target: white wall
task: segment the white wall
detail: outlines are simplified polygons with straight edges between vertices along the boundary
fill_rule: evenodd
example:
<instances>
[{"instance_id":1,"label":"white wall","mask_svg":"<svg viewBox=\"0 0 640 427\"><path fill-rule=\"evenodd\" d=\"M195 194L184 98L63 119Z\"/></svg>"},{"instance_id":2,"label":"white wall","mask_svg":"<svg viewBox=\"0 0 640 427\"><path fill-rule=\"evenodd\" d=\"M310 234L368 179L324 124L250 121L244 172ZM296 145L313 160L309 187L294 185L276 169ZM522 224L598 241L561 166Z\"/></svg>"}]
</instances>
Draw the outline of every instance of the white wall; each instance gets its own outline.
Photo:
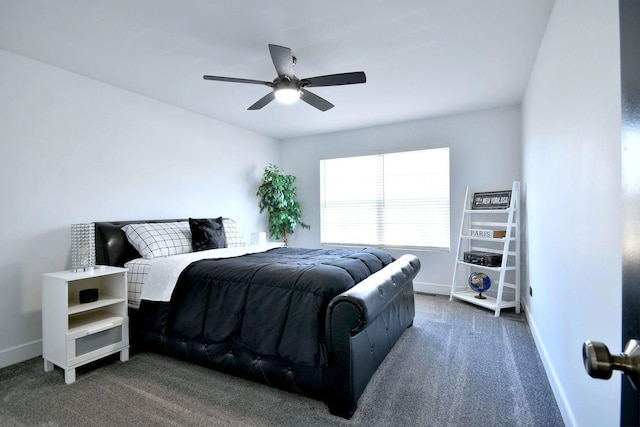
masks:
<instances>
[{"instance_id":1,"label":"white wall","mask_svg":"<svg viewBox=\"0 0 640 427\"><path fill-rule=\"evenodd\" d=\"M527 247L526 279L533 290L533 298L525 299L530 323L566 423L577 426L611 426L619 424L620 375L616 373L610 381L593 380L584 372L581 356L581 345L587 339L606 342L612 352L621 352L621 188L620 151L621 137L619 31L617 2L597 0L557 0L529 85L523 105L523 175L526 189Z\"/></svg>"},{"instance_id":2,"label":"white wall","mask_svg":"<svg viewBox=\"0 0 640 427\"><path fill-rule=\"evenodd\" d=\"M266 228L266 216L258 214L258 202L255 193L262 168L270 162L278 162L278 144L275 140L182 110L19 56L0 50L0 178L1 185L0 238L0 367L41 354L41 321L40 278L42 273L70 268L70 223L106 220L227 216L237 219L240 228L247 239L252 231Z\"/></svg>"},{"instance_id":3,"label":"white wall","mask_svg":"<svg viewBox=\"0 0 640 427\"><path fill-rule=\"evenodd\" d=\"M320 247L319 160L326 158L446 146L450 147L451 243L451 251L446 252L410 250L421 259L422 267L415 281L416 289L427 292L449 294L457 246L457 240L466 186L471 185L481 191L511 189L512 182L521 178L521 140L520 107L510 107L344 132L284 140L281 144L281 165L285 172L297 176L298 198L301 205L304 221L312 226L310 230L297 229L290 241L291 246ZM403 251L391 251L396 256L401 255Z\"/></svg>"}]
</instances>

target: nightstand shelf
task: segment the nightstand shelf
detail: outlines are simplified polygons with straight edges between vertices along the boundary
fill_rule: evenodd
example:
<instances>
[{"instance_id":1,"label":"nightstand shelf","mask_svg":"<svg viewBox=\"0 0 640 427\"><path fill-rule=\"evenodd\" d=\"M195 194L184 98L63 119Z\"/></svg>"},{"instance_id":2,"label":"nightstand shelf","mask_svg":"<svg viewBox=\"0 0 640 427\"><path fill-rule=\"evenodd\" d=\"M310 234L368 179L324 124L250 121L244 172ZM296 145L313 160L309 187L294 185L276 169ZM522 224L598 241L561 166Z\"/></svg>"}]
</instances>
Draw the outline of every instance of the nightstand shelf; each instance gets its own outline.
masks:
<instances>
[{"instance_id":1,"label":"nightstand shelf","mask_svg":"<svg viewBox=\"0 0 640 427\"><path fill-rule=\"evenodd\" d=\"M69 301L68 314L71 315L93 310L123 302L125 302L124 298L109 296L101 296L99 300L94 302L86 303L80 303L78 299L70 299Z\"/></svg>"},{"instance_id":2,"label":"nightstand shelf","mask_svg":"<svg viewBox=\"0 0 640 427\"><path fill-rule=\"evenodd\" d=\"M119 352L121 361L126 361L129 357L129 346L127 304L127 270L123 268L100 266L89 272L74 272L66 271L42 274L42 304L43 350L44 368L46 372L52 371L55 365L61 367L65 373L65 382L69 384L75 381L75 368L106 356ZM98 300L80 304L79 292L87 289L98 289Z\"/></svg>"}]
</instances>

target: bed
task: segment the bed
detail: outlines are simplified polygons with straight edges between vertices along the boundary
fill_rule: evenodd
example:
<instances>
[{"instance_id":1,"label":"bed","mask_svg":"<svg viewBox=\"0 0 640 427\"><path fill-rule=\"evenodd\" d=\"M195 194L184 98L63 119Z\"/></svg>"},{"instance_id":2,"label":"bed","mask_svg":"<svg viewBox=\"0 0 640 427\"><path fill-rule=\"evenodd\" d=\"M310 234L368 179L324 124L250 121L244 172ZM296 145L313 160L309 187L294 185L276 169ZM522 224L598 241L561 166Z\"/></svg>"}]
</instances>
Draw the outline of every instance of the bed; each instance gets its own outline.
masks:
<instances>
[{"instance_id":1,"label":"bed","mask_svg":"<svg viewBox=\"0 0 640 427\"><path fill-rule=\"evenodd\" d=\"M407 254L395 260L386 252L375 249L311 249L250 245L243 241L232 220L218 218L227 238L218 248L190 251L185 246L196 246L196 234L185 233L184 251L148 257L136 242L130 243L132 227L164 227L179 223L183 226L187 219L96 222L96 261L102 265L125 266L129 269L131 342L134 351L155 351L326 402L332 414L345 418L351 417L370 379L406 328L412 325L415 313L412 281L420 269L419 258Z\"/></svg>"}]
</instances>

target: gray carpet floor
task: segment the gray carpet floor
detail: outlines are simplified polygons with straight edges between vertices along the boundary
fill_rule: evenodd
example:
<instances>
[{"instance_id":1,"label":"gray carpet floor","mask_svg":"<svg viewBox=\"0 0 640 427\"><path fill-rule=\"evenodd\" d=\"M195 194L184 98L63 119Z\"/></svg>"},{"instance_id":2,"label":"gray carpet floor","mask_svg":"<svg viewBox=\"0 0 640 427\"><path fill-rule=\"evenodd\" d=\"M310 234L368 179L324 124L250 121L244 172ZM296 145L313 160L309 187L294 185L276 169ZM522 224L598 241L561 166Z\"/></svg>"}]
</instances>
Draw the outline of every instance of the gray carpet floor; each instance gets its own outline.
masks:
<instances>
[{"instance_id":1,"label":"gray carpet floor","mask_svg":"<svg viewBox=\"0 0 640 427\"><path fill-rule=\"evenodd\" d=\"M149 353L136 353L124 364L115 356L79 369L76 383L65 386L61 369L45 374L41 358L32 359L0 370L0 426L345 426L562 426L563 422L524 316L507 309L498 319L490 311L462 302L450 302L447 296L416 295L416 318L413 326L407 330L371 380L351 421L330 415L324 403L160 355Z\"/></svg>"}]
</instances>

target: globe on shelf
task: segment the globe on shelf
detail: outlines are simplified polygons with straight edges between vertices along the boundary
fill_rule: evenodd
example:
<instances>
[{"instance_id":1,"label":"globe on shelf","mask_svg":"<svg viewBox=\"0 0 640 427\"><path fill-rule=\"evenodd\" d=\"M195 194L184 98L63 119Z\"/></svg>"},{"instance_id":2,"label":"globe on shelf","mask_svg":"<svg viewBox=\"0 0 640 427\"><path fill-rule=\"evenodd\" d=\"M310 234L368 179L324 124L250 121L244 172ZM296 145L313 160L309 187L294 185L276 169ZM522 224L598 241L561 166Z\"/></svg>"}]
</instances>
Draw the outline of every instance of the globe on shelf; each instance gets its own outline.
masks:
<instances>
[{"instance_id":1,"label":"globe on shelf","mask_svg":"<svg viewBox=\"0 0 640 427\"><path fill-rule=\"evenodd\" d=\"M479 293L475 298L482 299L487 299L481 294L487 291L491 285L491 279L484 273L473 272L469 277L469 284L471 288L475 291Z\"/></svg>"}]
</instances>

